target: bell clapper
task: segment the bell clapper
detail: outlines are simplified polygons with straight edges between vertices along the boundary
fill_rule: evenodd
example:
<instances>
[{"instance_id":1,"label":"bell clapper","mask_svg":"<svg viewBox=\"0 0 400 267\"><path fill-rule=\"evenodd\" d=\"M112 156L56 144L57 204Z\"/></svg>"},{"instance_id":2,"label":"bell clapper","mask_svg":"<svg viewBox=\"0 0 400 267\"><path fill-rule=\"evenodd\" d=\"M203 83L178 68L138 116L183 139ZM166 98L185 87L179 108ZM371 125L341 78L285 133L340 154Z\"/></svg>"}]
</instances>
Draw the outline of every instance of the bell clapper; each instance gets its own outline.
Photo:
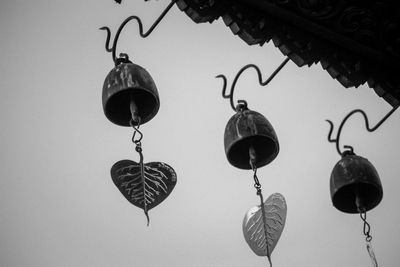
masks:
<instances>
[{"instance_id":1,"label":"bell clapper","mask_svg":"<svg viewBox=\"0 0 400 267\"><path fill-rule=\"evenodd\" d=\"M366 210L362 202L362 198L359 195L359 191L358 186L356 189L355 202L357 209L364 224L363 227L363 232L365 236L366 242L366 247L372 263L374 267L378 267L378 263L371 244L372 237L370 234L370 226L366 219L367 218L366 211Z\"/></svg>"},{"instance_id":2,"label":"bell clapper","mask_svg":"<svg viewBox=\"0 0 400 267\"><path fill-rule=\"evenodd\" d=\"M132 119L135 123L139 123L140 119L140 117L138 115L139 111L138 113L138 108L132 96L131 97L130 106L130 110Z\"/></svg>"},{"instance_id":3,"label":"bell clapper","mask_svg":"<svg viewBox=\"0 0 400 267\"><path fill-rule=\"evenodd\" d=\"M270 256L268 240L267 237L268 237L268 233L266 227L267 223L266 222L266 216L264 206L264 202L260 183L257 176L256 157L256 152L252 144L250 144L249 149L249 163L253 171L254 172L253 177L255 183L254 186L257 190L257 194L260 198L260 208L262 212L263 227L264 231L265 239L266 244L267 256L270 266L271 267L272 267L271 256Z\"/></svg>"}]
</instances>

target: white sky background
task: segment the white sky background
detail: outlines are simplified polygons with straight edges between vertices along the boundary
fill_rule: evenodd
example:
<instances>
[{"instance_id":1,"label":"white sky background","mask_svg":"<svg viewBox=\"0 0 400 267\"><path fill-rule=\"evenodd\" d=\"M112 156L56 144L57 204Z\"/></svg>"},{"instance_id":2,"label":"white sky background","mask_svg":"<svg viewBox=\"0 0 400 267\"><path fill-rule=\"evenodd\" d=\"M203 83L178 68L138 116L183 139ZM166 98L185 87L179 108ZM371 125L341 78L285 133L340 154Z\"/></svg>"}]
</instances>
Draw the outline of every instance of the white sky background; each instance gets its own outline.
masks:
<instances>
[{"instance_id":1,"label":"white sky background","mask_svg":"<svg viewBox=\"0 0 400 267\"><path fill-rule=\"evenodd\" d=\"M18 0L0 2L0 114L1 118L0 219L0 266L266 266L267 261L253 253L243 238L242 221L246 211L260 202L253 186L252 173L229 166L224 154L223 135L226 123L233 114L228 101L221 97L222 81L213 77L218 74L226 74L231 82L237 71L245 64L256 63L267 77L285 57L271 44L250 47L231 33L221 20L208 24L195 24L175 6L149 39L140 39L136 23L132 22L122 31L118 52L127 52L133 61L147 69L157 84L161 100L160 111L154 119L142 127L144 133L143 146L145 162L162 161L172 166L178 174L178 182L173 192L163 203L150 211L151 225L146 228L146 220L142 210L130 204L113 184L109 172L115 162L122 159L139 160L131 141L132 129L115 126L107 120L102 111L101 94L104 79L113 66L111 55L104 50L105 32L97 30L102 26L109 26L114 34L122 21L131 14L142 17L146 30L166 5L166 1L145 1L125 0L121 6L111 0L63 1L29 1ZM324 119L332 119L337 126L347 113L356 108L363 108L374 125L391 107L366 86L355 89L345 89L318 65L299 68L291 61L267 88L258 86L254 71L245 72L238 84L236 98L247 99L250 108L266 116L277 132L281 149L276 161L258 171L265 198L277 191L286 197L288 208L286 227L272 255L274 266L370 266L359 216L341 213L332 207L329 190L330 172L339 158L334 146L326 141L329 126ZM354 145L356 152L372 161L380 174L384 190L384 198L380 205L368 214L375 253L381 266L397 266L400 261L399 173L398 144L400 114L398 110L377 132L371 134L366 131L360 115L356 116L344 127L342 142Z\"/></svg>"}]
</instances>

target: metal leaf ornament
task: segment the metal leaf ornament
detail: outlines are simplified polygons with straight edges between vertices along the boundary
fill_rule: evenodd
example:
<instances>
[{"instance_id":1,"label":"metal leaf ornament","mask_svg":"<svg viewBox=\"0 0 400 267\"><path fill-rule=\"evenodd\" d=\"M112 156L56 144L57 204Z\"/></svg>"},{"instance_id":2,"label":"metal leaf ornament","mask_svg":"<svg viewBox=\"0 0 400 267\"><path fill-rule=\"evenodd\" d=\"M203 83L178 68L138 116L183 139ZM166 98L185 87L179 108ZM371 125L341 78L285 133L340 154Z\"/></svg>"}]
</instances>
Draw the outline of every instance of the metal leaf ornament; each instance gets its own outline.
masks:
<instances>
[{"instance_id":1,"label":"metal leaf ornament","mask_svg":"<svg viewBox=\"0 0 400 267\"><path fill-rule=\"evenodd\" d=\"M144 210L144 212L147 218L147 225L149 225L149 220L148 211L164 201L172 191L177 182L177 177L173 168L166 164L161 162L153 162L142 164L129 160L121 160L114 164L111 170L111 174L113 182L128 201L132 204Z\"/></svg>"},{"instance_id":2,"label":"metal leaf ornament","mask_svg":"<svg viewBox=\"0 0 400 267\"><path fill-rule=\"evenodd\" d=\"M250 209L245 216L243 222L243 233L246 241L255 254L259 256L267 256L270 261L270 256L278 241L284 228L286 219L287 209L285 198L280 193L271 194L264 203L265 219L265 224L262 218L263 214L260 206L257 206Z\"/></svg>"}]
</instances>

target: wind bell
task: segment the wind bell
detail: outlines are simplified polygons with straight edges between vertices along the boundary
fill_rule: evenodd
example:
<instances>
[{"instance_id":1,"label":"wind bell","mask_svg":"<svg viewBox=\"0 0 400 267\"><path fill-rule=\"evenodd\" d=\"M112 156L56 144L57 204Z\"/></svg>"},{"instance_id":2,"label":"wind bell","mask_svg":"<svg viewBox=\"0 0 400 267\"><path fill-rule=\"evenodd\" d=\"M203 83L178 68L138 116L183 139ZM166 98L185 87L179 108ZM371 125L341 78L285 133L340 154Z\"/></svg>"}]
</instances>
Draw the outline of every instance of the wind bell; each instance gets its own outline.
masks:
<instances>
[{"instance_id":1,"label":"wind bell","mask_svg":"<svg viewBox=\"0 0 400 267\"><path fill-rule=\"evenodd\" d=\"M144 210L147 220L147 225L149 225L149 218L148 211L156 206L166 199L176 185L177 179L175 171L167 164L160 162L156 162L144 163L142 142L143 135L139 129L139 127L152 119L157 113L159 109L160 103L158 92L155 84L151 76L144 68L131 62L127 54L120 54L120 58L116 58L116 47L120 33L124 26L131 20L135 20L139 23L140 36L144 38L148 36L171 8L175 1L172 1L156 21L146 33L143 33L143 28L141 20L135 16L128 17L120 26L115 36L113 45L110 49L109 45L111 32L108 27L99 28L107 31L106 50L112 53L115 66L106 77L103 88L102 99L104 112L107 118L112 122L120 126L131 126L133 129L133 134L132 141L135 145L135 149L139 156L139 162L128 160L121 160L114 164L111 169L111 176L114 183L127 200L132 204Z\"/></svg>"},{"instance_id":2,"label":"wind bell","mask_svg":"<svg viewBox=\"0 0 400 267\"><path fill-rule=\"evenodd\" d=\"M224 83L222 93L223 98L229 98L232 109L236 112L228 122L225 129L224 140L225 151L228 161L235 167L242 169L249 169L253 170L254 185L257 194L260 198L260 205L252 208L246 213L242 226L245 240L256 255L267 257L270 265L272 267L271 254L277 243L283 230L286 220L287 208L285 199L281 194L277 193L273 194L264 202L261 185L257 176L257 169L267 165L275 159L279 152L279 142L273 127L263 115L255 111L248 109L247 102L239 99L237 107L234 106L233 93L238 79L243 72L249 68L253 68L257 71L259 84L263 86L267 85L289 60L285 59L275 72L263 83L260 69L255 64L250 64L243 67L237 74L233 81L231 88L230 93L226 95L227 83L227 78L223 75L218 75L217 78L222 78Z\"/></svg>"},{"instance_id":3,"label":"wind bell","mask_svg":"<svg viewBox=\"0 0 400 267\"><path fill-rule=\"evenodd\" d=\"M370 128L368 118L365 112L358 109L351 112L343 119L340 125L335 139L331 138L334 127L333 123L329 120L327 120L330 125L330 130L328 136L328 141L336 144L337 151L342 158L333 168L330 179L330 190L332 202L335 208L346 213L359 213L364 225L363 230L366 240L366 247L372 262L375 267L379 266L378 265L371 243L372 237L370 234L370 226L366 219L366 212L376 207L382 199L383 195L383 190L379 176L375 168L367 159L355 154L352 146L344 145L345 151L341 151L340 146L340 137L342 129L346 121L354 114L361 113L365 121L366 129L370 132L375 131L398 107L394 107L376 126Z\"/></svg>"}]
</instances>

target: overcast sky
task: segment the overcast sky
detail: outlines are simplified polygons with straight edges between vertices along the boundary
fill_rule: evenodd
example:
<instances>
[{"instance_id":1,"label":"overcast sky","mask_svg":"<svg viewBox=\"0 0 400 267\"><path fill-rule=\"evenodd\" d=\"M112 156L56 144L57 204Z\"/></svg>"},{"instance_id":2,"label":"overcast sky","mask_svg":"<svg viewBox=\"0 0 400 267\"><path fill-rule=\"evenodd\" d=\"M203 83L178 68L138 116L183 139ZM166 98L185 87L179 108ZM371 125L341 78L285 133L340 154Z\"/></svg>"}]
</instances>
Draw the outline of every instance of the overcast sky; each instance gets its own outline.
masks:
<instances>
[{"instance_id":1,"label":"overcast sky","mask_svg":"<svg viewBox=\"0 0 400 267\"><path fill-rule=\"evenodd\" d=\"M224 154L223 135L226 123L233 114L228 101L221 97L222 82L214 77L219 74L226 74L231 82L237 71L244 65L250 63L258 64L267 77L285 58L272 43L250 47L231 33L221 20L208 24L195 24L175 6L149 38L139 39L136 23L131 22L121 34L118 52L127 52L132 60L150 72L158 87L161 105L158 115L141 128L144 134L142 143L145 162L162 161L176 169L178 182L173 192L164 202L149 212L151 220L149 228L142 210L130 204L115 187L110 176L110 166L122 159L139 160L131 141L132 129L114 125L103 116L101 93L104 79L113 66L111 55L104 50L105 32L97 30L102 26L109 26L113 33L128 15L142 16L146 30L166 5L166 1L148 1L126 0L119 6L111 0L66 1L16 0L0 2L0 114L1 118L0 219L0 266L227 266L266 266L266 259L255 255L243 239L242 220L248 210L259 203L253 185L252 172L231 167ZM265 115L276 130L280 144L280 152L276 160L258 172L265 198L276 191L284 195L288 206L286 227L272 255L273 266L339 266L362 267L371 265L366 249L359 216L341 213L332 207L329 189L329 179L332 168L340 158L334 146L325 141L329 128L324 119L331 119L337 126L347 113L356 108L362 108L367 112L373 125L390 110L390 106L365 85L358 88L345 89L318 65L300 68L290 61L268 87L258 87L255 72L249 71L238 82L236 99L247 99L250 108ZM398 142L400 112L396 112L377 132L371 134L366 131L360 115L350 119L343 132L343 143L352 144L358 154L369 159L379 172L385 194L380 205L368 214L375 253L380 266L397 266L400 261L399 171Z\"/></svg>"}]
</instances>

